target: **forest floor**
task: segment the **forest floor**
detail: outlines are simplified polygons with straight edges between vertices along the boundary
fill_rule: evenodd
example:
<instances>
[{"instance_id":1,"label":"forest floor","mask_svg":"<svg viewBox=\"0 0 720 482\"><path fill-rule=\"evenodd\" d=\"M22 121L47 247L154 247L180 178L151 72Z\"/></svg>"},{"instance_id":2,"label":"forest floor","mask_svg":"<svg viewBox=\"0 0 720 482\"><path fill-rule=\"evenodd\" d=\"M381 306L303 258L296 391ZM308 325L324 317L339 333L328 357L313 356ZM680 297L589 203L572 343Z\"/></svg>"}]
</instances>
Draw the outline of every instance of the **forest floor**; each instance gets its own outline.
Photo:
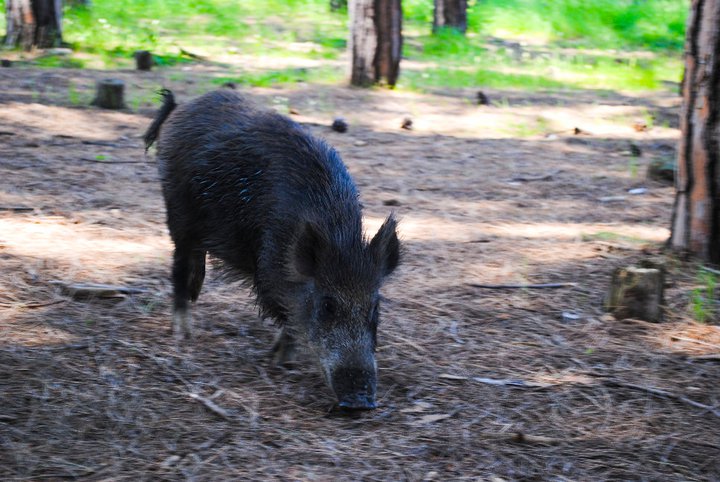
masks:
<instances>
[{"instance_id":1,"label":"forest floor","mask_svg":"<svg viewBox=\"0 0 720 482\"><path fill-rule=\"evenodd\" d=\"M386 285L379 339L379 409L352 417L332 411L333 398L313 365L290 370L273 367L269 353L276 328L259 318L250 292L210 273L194 313L201 327L194 342L178 347L170 335L170 244L153 152L145 157L141 138L155 110L150 100L161 85L173 89L181 102L212 88L213 66L200 65L149 72L113 71L128 84L128 110L114 112L88 107L96 80L110 75L106 71L18 68L0 69L0 480L80 479L85 480L617 480L720 480L720 328L692 320L691 293L699 287L698 266L661 253L669 229L674 187L646 179L645 168L650 160L675 158L679 98L673 93L630 94L602 91L527 92L486 90L491 106L477 106L473 89L424 94L299 83L290 87L248 89L260 102L287 113L338 148L360 188L369 232L391 211L397 212L406 253L403 265ZM604 313L603 302L613 270L649 257L664 259L668 269L665 323L618 320ZM73 299L61 286L74 283L106 283L139 289L138 293L107 298ZM472 284L576 283L561 289L487 290ZM328 129L334 116L345 116L351 128L344 135ZM404 117L413 119L413 130L400 129Z\"/></svg>"}]
</instances>

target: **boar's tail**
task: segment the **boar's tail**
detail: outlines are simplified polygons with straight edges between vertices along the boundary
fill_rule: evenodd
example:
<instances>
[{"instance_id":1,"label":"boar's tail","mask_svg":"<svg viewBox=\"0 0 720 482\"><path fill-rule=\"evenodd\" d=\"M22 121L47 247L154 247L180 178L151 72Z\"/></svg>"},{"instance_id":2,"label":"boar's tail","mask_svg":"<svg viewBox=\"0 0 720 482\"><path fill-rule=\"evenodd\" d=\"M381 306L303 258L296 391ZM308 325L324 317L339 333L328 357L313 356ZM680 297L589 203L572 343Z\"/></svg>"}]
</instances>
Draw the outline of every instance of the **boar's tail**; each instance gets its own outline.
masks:
<instances>
[{"instance_id":1,"label":"boar's tail","mask_svg":"<svg viewBox=\"0 0 720 482\"><path fill-rule=\"evenodd\" d=\"M146 152L152 145L156 141L160 128L162 124L176 107L176 105L173 93L167 89L161 89L158 93L162 98L162 105L156 117L144 135L145 148Z\"/></svg>"}]
</instances>

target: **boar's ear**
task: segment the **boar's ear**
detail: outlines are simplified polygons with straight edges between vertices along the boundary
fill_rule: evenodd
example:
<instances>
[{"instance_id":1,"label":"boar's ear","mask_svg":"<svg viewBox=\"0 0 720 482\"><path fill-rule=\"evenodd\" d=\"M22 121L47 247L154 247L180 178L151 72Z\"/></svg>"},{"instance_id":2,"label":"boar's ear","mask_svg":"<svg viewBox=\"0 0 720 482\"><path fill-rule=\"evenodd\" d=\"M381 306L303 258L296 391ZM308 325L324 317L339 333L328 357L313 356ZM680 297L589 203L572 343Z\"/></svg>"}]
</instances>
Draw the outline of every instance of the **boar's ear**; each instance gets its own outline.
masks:
<instances>
[{"instance_id":1,"label":"boar's ear","mask_svg":"<svg viewBox=\"0 0 720 482\"><path fill-rule=\"evenodd\" d=\"M386 220L377 233L370 242L370 251L375 258L377 263L381 270L383 277L392 273L399 263L400 259L400 244L396 230L397 222L392 214Z\"/></svg>"},{"instance_id":2,"label":"boar's ear","mask_svg":"<svg viewBox=\"0 0 720 482\"><path fill-rule=\"evenodd\" d=\"M289 260L291 273L295 274L302 278L314 278L317 272L317 267L326 243L324 237L321 235L316 226L306 221L298 230L290 250L290 258Z\"/></svg>"}]
</instances>

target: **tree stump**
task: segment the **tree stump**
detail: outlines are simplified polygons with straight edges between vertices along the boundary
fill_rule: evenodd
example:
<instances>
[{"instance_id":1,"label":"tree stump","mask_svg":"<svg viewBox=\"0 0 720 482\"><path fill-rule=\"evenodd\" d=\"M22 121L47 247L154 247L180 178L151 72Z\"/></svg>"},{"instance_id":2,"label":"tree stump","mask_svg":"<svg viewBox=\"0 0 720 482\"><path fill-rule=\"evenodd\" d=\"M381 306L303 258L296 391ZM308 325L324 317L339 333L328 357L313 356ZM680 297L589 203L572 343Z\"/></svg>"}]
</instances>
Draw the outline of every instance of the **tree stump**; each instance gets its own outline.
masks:
<instances>
[{"instance_id":1,"label":"tree stump","mask_svg":"<svg viewBox=\"0 0 720 482\"><path fill-rule=\"evenodd\" d=\"M150 71L154 64L154 60L151 52L144 50L139 50L134 52L133 56L136 62L136 69L143 71Z\"/></svg>"},{"instance_id":2,"label":"tree stump","mask_svg":"<svg viewBox=\"0 0 720 482\"><path fill-rule=\"evenodd\" d=\"M96 87L96 96L92 103L92 105L107 109L122 109L126 107L124 101L124 89L125 85L122 80L114 79L105 79L97 82Z\"/></svg>"},{"instance_id":3,"label":"tree stump","mask_svg":"<svg viewBox=\"0 0 720 482\"><path fill-rule=\"evenodd\" d=\"M634 266L624 268L617 268L613 274L609 295L606 304L606 309L619 319L636 318L652 322L658 322L662 320L662 312L664 285L664 270L653 268L642 268Z\"/></svg>"}]
</instances>

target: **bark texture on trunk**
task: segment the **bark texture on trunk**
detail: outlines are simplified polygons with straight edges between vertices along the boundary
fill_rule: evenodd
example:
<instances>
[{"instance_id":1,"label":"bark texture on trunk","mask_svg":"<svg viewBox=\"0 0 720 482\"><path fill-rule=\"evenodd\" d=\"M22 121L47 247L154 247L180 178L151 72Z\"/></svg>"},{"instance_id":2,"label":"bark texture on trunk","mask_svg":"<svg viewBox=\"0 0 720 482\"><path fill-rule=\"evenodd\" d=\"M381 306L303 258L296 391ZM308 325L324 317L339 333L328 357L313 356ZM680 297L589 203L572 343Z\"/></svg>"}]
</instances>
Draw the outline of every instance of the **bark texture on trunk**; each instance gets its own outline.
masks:
<instances>
[{"instance_id":1,"label":"bark texture on trunk","mask_svg":"<svg viewBox=\"0 0 720 482\"><path fill-rule=\"evenodd\" d=\"M467 0L434 0L434 9L433 32L437 32L439 28L446 27L453 28L463 33L467 31Z\"/></svg>"},{"instance_id":2,"label":"bark texture on trunk","mask_svg":"<svg viewBox=\"0 0 720 482\"><path fill-rule=\"evenodd\" d=\"M683 100L680 123L681 135L678 152L678 165L676 183L677 191L673 210L670 243L673 248L690 253L715 264L720 263L720 63L720 0L693 0L687 28L685 51L685 71L683 85Z\"/></svg>"},{"instance_id":3,"label":"bark texture on trunk","mask_svg":"<svg viewBox=\"0 0 720 482\"><path fill-rule=\"evenodd\" d=\"M400 0L376 0L376 16L375 23L377 31L377 50L375 58L376 82L384 81L392 87L396 84L399 74L399 68L402 50L402 13Z\"/></svg>"},{"instance_id":4,"label":"bark texture on trunk","mask_svg":"<svg viewBox=\"0 0 720 482\"><path fill-rule=\"evenodd\" d=\"M26 50L34 48L49 48L61 46L62 40L62 0L6 0L6 20L7 26L6 30L5 45L12 48L20 47Z\"/></svg>"},{"instance_id":5,"label":"bark texture on trunk","mask_svg":"<svg viewBox=\"0 0 720 482\"><path fill-rule=\"evenodd\" d=\"M374 59L377 46L377 35L374 22L375 14L375 0L351 0L349 7L350 23L350 37L349 46L352 58L351 75L351 85L364 87L372 85L375 81L375 70Z\"/></svg>"},{"instance_id":6,"label":"bark texture on trunk","mask_svg":"<svg viewBox=\"0 0 720 482\"><path fill-rule=\"evenodd\" d=\"M352 56L351 75L351 85L366 87L380 82L384 82L391 86L395 85L398 77L402 46L402 13L400 0L351 0L349 5L350 23L350 37L349 48Z\"/></svg>"}]
</instances>

